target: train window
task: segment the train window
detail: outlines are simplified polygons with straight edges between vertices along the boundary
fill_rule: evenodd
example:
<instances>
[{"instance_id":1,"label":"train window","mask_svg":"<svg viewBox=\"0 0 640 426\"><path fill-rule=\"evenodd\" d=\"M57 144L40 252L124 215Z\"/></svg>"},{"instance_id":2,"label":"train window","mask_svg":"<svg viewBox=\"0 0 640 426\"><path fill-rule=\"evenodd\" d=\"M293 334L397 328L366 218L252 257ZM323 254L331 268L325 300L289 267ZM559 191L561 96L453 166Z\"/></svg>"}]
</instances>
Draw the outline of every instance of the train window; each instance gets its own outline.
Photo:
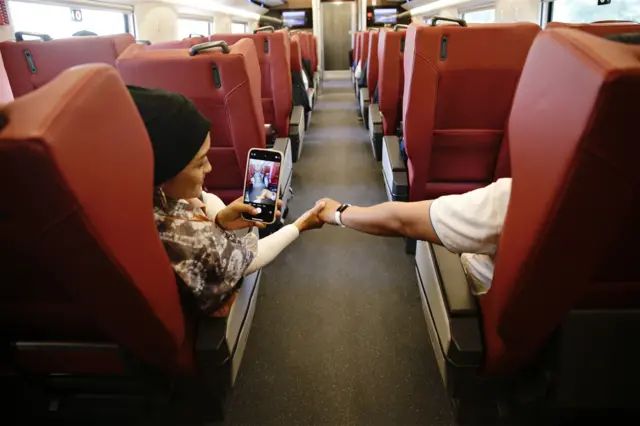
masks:
<instances>
[{"instance_id":1,"label":"train window","mask_svg":"<svg viewBox=\"0 0 640 426\"><path fill-rule=\"evenodd\" d=\"M75 33L81 31L89 31L99 35L105 35L125 33L129 30L133 33L133 28L128 25L128 14L119 11L111 10L81 9L81 14L74 18L70 7L46 4L16 1L9 1L9 7L13 22L14 31L21 31L45 33L55 39L59 38L70 37Z\"/></svg>"},{"instance_id":2,"label":"train window","mask_svg":"<svg viewBox=\"0 0 640 426\"><path fill-rule=\"evenodd\" d=\"M557 22L578 23L587 23L606 20L619 20L636 21L640 20L640 2L637 0L612 0L610 4L599 6L597 1L591 0L557 0L553 2L553 13L552 20Z\"/></svg>"},{"instance_id":3,"label":"train window","mask_svg":"<svg viewBox=\"0 0 640 426\"><path fill-rule=\"evenodd\" d=\"M482 10L477 10L463 13L461 18L470 23L495 23L495 9L484 9Z\"/></svg>"},{"instance_id":4,"label":"train window","mask_svg":"<svg viewBox=\"0 0 640 426\"><path fill-rule=\"evenodd\" d=\"M231 25L231 33L234 34L242 34L247 32L247 25L246 23L232 22Z\"/></svg>"},{"instance_id":5,"label":"train window","mask_svg":"<svg viewBox=\"0 0 640 426\"><path fill-rule=\"evenodd\" d=\"M211 28L211 22L208 20L181 18L178 21L178 38L182 39L184 38L188 38L190 34L197 34L207 36L212 33Z\"/></svg>"}]
</instances>

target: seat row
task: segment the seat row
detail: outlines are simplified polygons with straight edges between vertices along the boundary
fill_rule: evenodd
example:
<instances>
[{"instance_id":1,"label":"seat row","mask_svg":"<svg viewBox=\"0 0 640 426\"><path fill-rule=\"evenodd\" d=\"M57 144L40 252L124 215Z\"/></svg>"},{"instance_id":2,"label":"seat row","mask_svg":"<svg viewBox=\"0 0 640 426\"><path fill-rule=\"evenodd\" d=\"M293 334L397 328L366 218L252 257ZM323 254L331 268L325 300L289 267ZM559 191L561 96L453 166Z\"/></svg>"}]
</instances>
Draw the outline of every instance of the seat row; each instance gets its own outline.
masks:
<instances>
[{"instance_id":1,"label":"seat row","mask_svg":"<svg viewBox=\"0 0 640 426\"><path fill-rule=\"evenodd\" d=\"M244 278L228 318L201 318L182 308L175 277L150 212L152 195L153 158L148 135L125 85L158 87L186 95L211 123L210 172L204 185L227 203L242 195L248 150L273 146L285 153L280 174L284 212L291 195L293 149L287 135L291 136L291 108L292 90L287 33L268 33L261 37L262 63L255 37L208 41L184 48L160 49L153 45L137 44L130 35L0 43L4 67L0 67L0 178L13 183L1 186L0 268L4 271L0 286L4 296L0 302L0 333L5 351L0 351L0 382L4 388L19 389L18 400L45 406L53 399L62 409L82 397L113 401L126 397L185 402L207 418L220 419L226 396L236 377L255 311L261 271ZM36 194L39 207L24 215L16 207L34 202L21 197ZM286 65L278 65L275 57L286 59ZM280 88L274 80L288 82ZM279 103L288 96L286 108Z\"/></svg>"},{"instance_id":2,"label":"seat row","mask_svg":"<svg viewBox=\"0 0 640 426\"><path fill-rule=\"evenodd\" d=\"M117 67L125 83L147 87L157 87L180 93L192 99L212 124L212 143L210 159L214 167L205 184L209 190L228 202L240 196L242 192L247 151L254 147L277 146L291 162L296 162L302 152L305 128L310 119L316 92L313 75L308 78L304 75L299 41L313 36L295 34L291 42L287 32L275 32L271 31L248 35L232 35L220 34L208 37L196 37L176 42L153 44L136 44L132 36L127 34L113 36L87 37L42 41L2 42L0 48L11 89L15 97L20 97L42 86L68 68L85 63L106 63ZM291 166L282 169L287 174L282 182L289 182ZM294 92L298 93L298 104L292 107ZM285 204L289 197L283 193Z\"/></svg>"},{"instance_id":3,"label":"seat row","mask_svg":"<svg viewBox=\"0 0 640 426\"><path fill-rule=\"evenodd\" d=\"M468 26L462 20L447 26L411 25L408 30L360 34L356 58L362 64L362 48L368 46L368 78L376 62L371 49L378 51L377 105L369 105L369 123L375 155L381 162L389 199L418 201L478 189L501 177L513 177L509 206L495 259L495 271L490 291L479 298L472 294L459 256L431 243L416 242L415 265L426 322L442 378L461 415L471 406L492 412L499 405L523 408L518 396L526 394L530 405L577 409L635 407L639 392L629 390L640 377L635 357L640 355L633 335L640 324L640 275L635 265L640 228L635 218L640 214L640 174L635 163L639 155L640 126L636 125L640 87L640 46L632 44L631 35L623 42L606 40L603 36L632 32L640 42L640 25L631 23L607 23L576 25L550 23L543 32L537 25L525 23ZM368 79L369 86L360 90L370 92L376 80ZM404 137L404 149L398 137Z\"/></svg>"},{"instance_id":4,"label":"seat row","mask_svg":"<svg viewBox=\"0 0 640 426\"><path fill-rule=\"evenodd\" d=\"M392 31L364 32L355 34L354 64L360 64L361 76L355 83L361 114L369 132L374 156L379 162L383 156L383 139L397 146L403 137L403 149L410 171L408 180L393 181L392 174L385 174L391 199L417 201L454 193L462 193L485 185L496 179L510 175L508 134L506 124L517 84L531 46L541 29L538 25L528 23L467 25L463 20L435 17L431 25L413 25L407 30L398 24ZM547 25L547 29L564 27L577 29L601 36L612 34L638 31L638 23L565 24L552 22ZM453 25L436 25L440 20L453 21Z\"/></svg>"}]
</instances>

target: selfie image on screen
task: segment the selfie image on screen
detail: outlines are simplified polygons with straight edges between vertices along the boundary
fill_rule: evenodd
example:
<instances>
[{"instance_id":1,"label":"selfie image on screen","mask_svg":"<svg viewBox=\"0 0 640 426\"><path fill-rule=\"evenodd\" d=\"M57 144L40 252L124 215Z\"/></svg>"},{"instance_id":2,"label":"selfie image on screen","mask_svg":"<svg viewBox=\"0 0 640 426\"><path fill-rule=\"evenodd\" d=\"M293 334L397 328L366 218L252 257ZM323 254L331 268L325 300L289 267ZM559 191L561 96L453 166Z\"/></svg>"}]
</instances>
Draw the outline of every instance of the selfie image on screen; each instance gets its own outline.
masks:
<instances>
[{"instance_id":1,"label":"selfie image on screen","mask_svg":"<svg viewBox=\"0 0 640 426\"><path fill-rule=\"evenodd\" d=\"M280 168L281 163L257 159L250 159L249 161L246 186L244 198L245 203L255 205L275 205L277 196Z\"/></svg>"}]
</instances>

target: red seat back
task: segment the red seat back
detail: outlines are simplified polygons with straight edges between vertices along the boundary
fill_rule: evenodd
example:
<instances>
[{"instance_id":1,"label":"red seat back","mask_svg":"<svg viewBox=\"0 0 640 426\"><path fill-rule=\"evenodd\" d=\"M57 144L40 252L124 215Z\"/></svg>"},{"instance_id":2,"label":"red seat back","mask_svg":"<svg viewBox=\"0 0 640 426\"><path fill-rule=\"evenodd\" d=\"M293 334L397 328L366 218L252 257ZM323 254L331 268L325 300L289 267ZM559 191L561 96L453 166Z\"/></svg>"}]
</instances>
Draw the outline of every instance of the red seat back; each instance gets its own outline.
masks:
<instances>
[{"instance_id":1,"label":"red seat back","mask_svg":"<svg viewBox=\"0 0 640 426\"><path fill-rule=\"evenodd\" d=\"M291 72L301 72L303 71L301 50L300 45L300 40L297 35L293 35L290 40L290 54Z\"/></svg>"},{"instance_id":2,"label":"red seat back","mask_svg":"<svg viewBox=\"0 0 640 426\"><path fill-rule=\"evenodd\" d=\"M514 92L529 49L541 27L530 23L476 25L467 27L452 25L435 26L412 25L407 32L404 62L405 83L403 105L403 122L410 186L410 200L433 199L445 194L462 193L484 186L493 180Z\"/></svg>"},{"instance_id":3,"label":"red seat back","mask_svg":"<svg viewBox=\"0 0 640 426\"><path fill-rule=\"evenodd\" d=\"M40 87L52 80L64 70L74 66L90 63L105 63L113 66L118 56L131 44L135 43L134 37L130 34L119 34L121 35L105 36L76 37L46 41L0 42L0 52L3 57L8 77L15 97L19 97ZM33 70L30 65L30 61L36 66Z\"/></svg>"},{"instance_id":4,"label":"red seat back","mask_svg":"<svg viewBox=\"0 0 640 426\"><path fill-rule=\"evenodd\" d=\"M194 56L189 56L189 51L179 49L150 51L139 45L130 46L117 61L117 67L126 83L146 87L155 87L182 94L192 100L204 116L211 121L211 149L209 154L212 170L206 177L205 186L227 203L242 195L248 150L255 147L265 148L264 123L260 101L260 71L254 45L251 40L241 40L229 48L230 52L225 54L217 50L204 51ZM217 88L214 64L217 69L219 85Z\"/></svg>"},{"instance_id":5,"label":"red seat back","mask_svg":"<svg viewBox=\"0 0 640 426\"><path fill-rule=\"evenodd\" d=\"M358 50L358 54L357 61L360 63L363 70L367 62L368 53L369 49L369 39L371 32L367 31L360 34L360 45Z\"/></svg>"},{"instance_id":6,"label":"red seat back","mask_svg":"<svg viewBox=\"0 0 640 426\"><path fill-rule=\"evenodd\" d=\"M367 56L367 80L368 88L370 99L374 99L374 94L377 86L378 78L378 48L379 32L371 32L369 39L369 48Z\"/></svg>"},{"instance_id":7,"label":"red seat back","mask_svg":"<svg viewBox=\"0 0 640 426\"><path fill-rule=\"evenodd\" d=\"M230 45L242 39L249 39L253 40L258 57L261 80L262 105L265 122L271 124L279 137L288 137L291 110L293 101L290 56L290 42L287 34L283 32L273 33L243 34L214 34L210 36L210 41L224 40Z\"/></svg>"},{"instance_id":8,"label":"red seat back","mask_svg":"<svg viewBox=\"0 0 640 426\"><path fill-rule=\"evenodd\" d=\"M615 34L640 32L640 23L622 21L618 22L613 22L606 22L584 23L574 24L558 22L550 22L546 25L545 29L564 28L569 28L584 31L597 36L604 37Z\"/></svg>"},{"instance_id":9,"label":"red seat back","mask_svg":"<svg viewBox=\"0 0 640 426\"><path fill-rule=\"evenodd\" d=\"M385 135L395 135L400 121L402 106L404 83L404 50L403 48L406 35L406 31L384 31L379 34L378 49L378 62L379 66L378 75L378 99L382 115L383 129Z\"/></svg>"},{"instance_id":10,"label":"red seat back","mask_svg":"<svg viewBox=\"0 0 640 426\"><path fill-rule=\"evenodd\" d=\"M0 178L9 184L0 186L0 210L3 216L0 228L0 253L3 278L0 282L0 334L14 342L114 342L140 360L164 371L193 370L192 344L186 344L185 325L172 268L158 236L151 205L153 189L153 155L147 134L130 95L114 68L100 64L92 64L64 71L49 84L2 107L5 125L0 132ZM112 374L125 366L121 353L110 359L106 354L79 350L52 350L45 351L17 351L12 362L20 368L52 373L77 373Z\"/></svg>"},{"instance_id":11,"label":"red seat back","mask_svg":"<svg viewBox=\"0 0 640 426\"><path fill-rule=\"evenodd\" d=\"M513 371L537 355L539 349L572 309L611 309L640 307L640 271L636 266L640 251L637 243L640 238L640 169L637 164L640 153L637 101L640 96L640 47L613 42L583 32L564 29L553 29L541 33L532 47L516 93L509 123L513 180L510 202L499 246L492 289L481 299L486 343L486 370L499 373Z\"/></svg>"}]
</instances>

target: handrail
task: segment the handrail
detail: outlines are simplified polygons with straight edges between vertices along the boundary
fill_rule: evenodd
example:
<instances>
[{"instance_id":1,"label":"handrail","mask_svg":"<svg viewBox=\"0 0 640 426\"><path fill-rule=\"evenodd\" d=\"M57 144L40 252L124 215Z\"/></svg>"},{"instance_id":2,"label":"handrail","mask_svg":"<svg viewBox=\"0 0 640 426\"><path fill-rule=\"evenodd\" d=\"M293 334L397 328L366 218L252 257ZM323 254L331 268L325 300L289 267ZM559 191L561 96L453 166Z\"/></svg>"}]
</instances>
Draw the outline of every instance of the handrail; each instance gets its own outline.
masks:
<instances>
[{"instance_id":1,"label":"handrail","mask_svg":"<svg viewBox=\"0 0 640 426\"><path fill-rule=\"evenodd\" d=\"M214 48L221 48L223 54L228 54L230 51L226 42L224 41L211 41L213 42L208 42L197 44L191 47L189 53L190 56L194 56L203 51Z\"/></svg>"},{"instance_id":2,"label":"handrail","mask_svg":"<svg viewBox=\"0 0 640 426\"><path fill-rule=\"evenodd\" d=\"M457 23L461 26L463 27L467 27L467 23L464 19L452 18L445 17L439 16L434 16L431 21L431 26L436 26L437 21L445 21Z\"/></svg>"},{"instance_id":3,"label":"handrail","mask_svg":"<svg viewBox=\"0 0 640 426\"><path fill-rule=\"evenodd\" d=\"M136 40L136 43L139 44L147 45L151 45L151 42L148 40Z\"/></svg>"},{"instance_id":4,"label":"handrail","mask_svg":"<svg viewBox=\"0 0 640 426\"><path fill-rule=\"evenodd\" d=\"M259 32L261 32L268 31L272 33L275 32L275 28L272 26L262 26L264 27L260 27L254 30L253 33L256 34Z\"/></svg>"},{"instance_id":5,"label":"handrail","mask_svg":"<svg viewBox=\"0 0 640 426\"><path fill-rule=\"evenodd\" d=\"M48 34L40 33L29 32L23 31L19 31L21 32L16 32L15 35L16 41L24 41L24 35L28 36L37 37L41 39L43 41L51 41L52 39Z\"/></svg>"},{"instance_id":6,"label":"handrail","mask_svg":"<svg viewBox=\"0 0 640 426\"><path fill-rule=\"evenodd\" d=\"M188 36L188 38L199 37L205 37L204 35L195 33L190 33Z\"/></svg>"},{"instance_id":7,"label":"handrail","mask_svg":"<svg viewBox=\"0 0 640 426\"><path fill-rule=\"evenodd\" d=\"M396 32L397 32L399 28L408 29L409 25L401 24L397 24L393 27L393 31Z\"/></svg>"}]
</instances>

